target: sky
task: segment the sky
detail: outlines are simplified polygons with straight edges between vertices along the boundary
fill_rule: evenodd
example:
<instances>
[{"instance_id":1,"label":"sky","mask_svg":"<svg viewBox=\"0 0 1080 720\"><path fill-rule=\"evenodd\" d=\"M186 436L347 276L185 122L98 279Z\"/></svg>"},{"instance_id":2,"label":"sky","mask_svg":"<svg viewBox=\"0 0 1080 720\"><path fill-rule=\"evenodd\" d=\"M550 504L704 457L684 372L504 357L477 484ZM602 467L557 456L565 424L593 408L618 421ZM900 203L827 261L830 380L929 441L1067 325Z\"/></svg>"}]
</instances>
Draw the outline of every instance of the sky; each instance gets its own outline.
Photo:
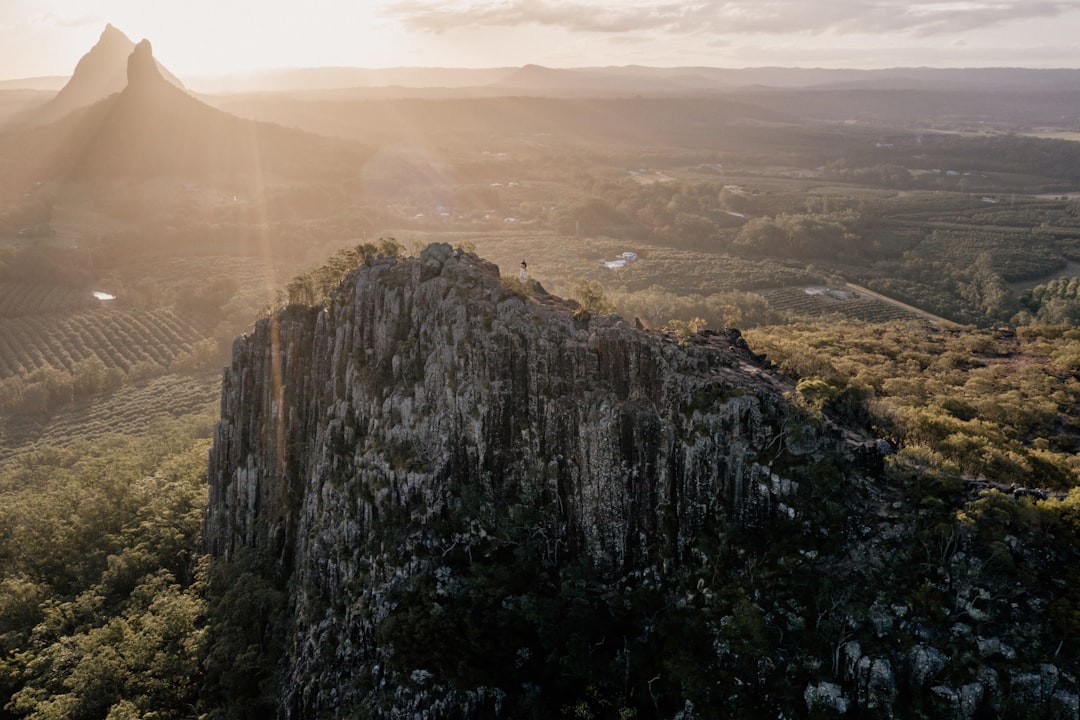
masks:
<instances>
[{"instance_id":1,"label":"sky","mask_svg":"<svg viewBox=\"0 0 1080 720\"><path fill-rule=\"evenodd\" d=\"M872 68L910 66L957 67L1080 67L1080 0L282 0L0 0L0 79L70 74L78 60L96 41L109 22L135 41L150 39L156 58L182 80L269 68L336 66L365 67L510 67L533 63L550 67L584 67L618 65L745 67L763 66Z\"/></svg>"}]
</instances>

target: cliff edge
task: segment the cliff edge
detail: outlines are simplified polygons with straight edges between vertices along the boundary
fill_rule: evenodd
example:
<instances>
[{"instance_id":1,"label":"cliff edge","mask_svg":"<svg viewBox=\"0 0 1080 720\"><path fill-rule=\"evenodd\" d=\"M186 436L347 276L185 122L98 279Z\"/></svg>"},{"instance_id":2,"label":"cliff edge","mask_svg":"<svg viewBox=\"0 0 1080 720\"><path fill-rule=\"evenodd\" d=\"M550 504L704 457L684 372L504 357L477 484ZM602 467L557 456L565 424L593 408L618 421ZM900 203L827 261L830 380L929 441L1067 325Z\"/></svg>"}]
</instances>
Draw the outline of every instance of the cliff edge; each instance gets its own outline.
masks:
<instances>
[{"instance_id":1,"label":"cliff edge","mask_svg":"<svg viewBox=\"0 0 1080 720\"><path fill-rule=\"evenodd\" d=\"M206 543L215 563L223 568L252 552L281 603L251 622L267 678L262 683L279 717L472 717L643 716L714 717L718 707L747 718L823 708L835 714L858 706L864 717L891 717L911 663L931 664L914 687L933 701L929 683L947 664L916 630L905 626L899 646L859 647L859 627L874 638L871 606L898 630L911 610L882 604L879 587L852 588L856 565L878 563L870 548L890 534L889 509L903 504L885 478L880 444L794 404L789 381L772 373L732 329L684 338L635 328L616 316L593 316L539 289L501 278L495 265L440 243L413 259L373 258L351 274L323 307L286 307L237 340L222 388L222 411L210 457Z\"/></svg>"}]
</instances>

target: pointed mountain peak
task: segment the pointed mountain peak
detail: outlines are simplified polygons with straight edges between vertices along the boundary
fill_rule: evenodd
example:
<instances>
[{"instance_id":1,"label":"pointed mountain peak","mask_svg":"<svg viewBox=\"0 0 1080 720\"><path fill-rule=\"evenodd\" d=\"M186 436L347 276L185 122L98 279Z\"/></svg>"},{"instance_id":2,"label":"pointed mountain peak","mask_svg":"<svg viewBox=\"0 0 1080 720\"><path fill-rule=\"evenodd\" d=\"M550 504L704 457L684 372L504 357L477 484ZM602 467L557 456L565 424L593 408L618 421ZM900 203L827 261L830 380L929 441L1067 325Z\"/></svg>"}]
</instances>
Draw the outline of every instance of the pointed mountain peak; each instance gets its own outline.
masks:
<instances>
[{"instance_id":1,"label":"pointed mountain peak","mask_svg":"<svg viewBox=\"0 0 1080 720\"><path fill-rule=\"evenodd\" d=\"M89 62L94 63L95 56L114 53L122 49L131 48L134 43L120 30L111 24L107 24L90 52L81 59L79 63Z\"/></svg>"},{"instance_id":2,"label":"pointed mountain peak","mask_svg":"<svg viewBox=\"0 0 1080 720\"><path fill-rule=\"evenodd\" d=\"M143 38L134 48L128 57L127 68L127 79L129 88L135 88L148 87L165 81L153 57L151 43Z\"/></svg>"},{"instance_id":3,"label":"pointed mountain peak","mask_svg":"<svg viewBox=\"0 0 1080 720\"><path fill-rule=\"evenodd\" d=\"M107 23L99 39L99 42L107 39L118 38L128 39L125 34L110 23Z\"/></svg>"},{"instance_id":4,"label":"pointed mountain peak","mask_svg":"<svg viewBox=\"0 0 1080 720\"><path fill-rule=\"evenodd\" d=\"M96 71L98 66L109 64L109 58L120 52L129 52L134 44L124 33L108 23L95 44L79 61L75 69L75 74L88 71Z\"/></svg>"},{"instance_id":5,"label":"pointed mountain peak","mask_svg":"<svg viewBox=\"0 0 1080 720\"><path fill-rule=\"evenodd\" d=\"M98 41L78 62L72 76L55 98L26 116L23 121L29 124L42 124L56 120L76 109L94 104L113 94L122 92L128 84L129 75L135 76L138 81L149 81L152 86L161 78L183 90L183 84L165 68L156 64L148 41L144 40L140 45L145 45L133 62L132 54L138 47L124 33L111 24L107 24ZM155 65L151 69L142 65Z\"/></svg>"}]
</instances>

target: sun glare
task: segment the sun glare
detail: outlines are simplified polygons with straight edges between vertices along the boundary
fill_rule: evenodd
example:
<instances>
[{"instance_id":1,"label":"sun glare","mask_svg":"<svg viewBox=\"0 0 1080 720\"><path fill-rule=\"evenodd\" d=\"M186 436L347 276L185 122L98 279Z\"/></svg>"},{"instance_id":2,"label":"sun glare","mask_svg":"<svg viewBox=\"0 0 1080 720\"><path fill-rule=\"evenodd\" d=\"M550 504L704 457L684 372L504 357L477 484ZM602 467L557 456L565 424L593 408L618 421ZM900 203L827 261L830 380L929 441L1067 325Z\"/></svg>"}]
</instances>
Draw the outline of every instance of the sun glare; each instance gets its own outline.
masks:
<instances>
[{"instance_id":1,"label":"sun glare","mask_svg":"<svg viewBox=\"0 0 1080 720\"><path fill-rule=\"evenodd\" d=\"M308 3L300 14L294 6L279 2L259 3L246 0L230 3L211 3L201 0L185 5L182 12L159 5L125 0L102 4L92 16L66 20L58 16L52 17L52 23L67 23L63 35L74 61L94 43L108 22L134 40L149 39L158 60L179 76L212 76L271 68L331 66L383 67L408 63L409 55L404 35L381 16L372 4Z\"/></svg>"}]
</instances>

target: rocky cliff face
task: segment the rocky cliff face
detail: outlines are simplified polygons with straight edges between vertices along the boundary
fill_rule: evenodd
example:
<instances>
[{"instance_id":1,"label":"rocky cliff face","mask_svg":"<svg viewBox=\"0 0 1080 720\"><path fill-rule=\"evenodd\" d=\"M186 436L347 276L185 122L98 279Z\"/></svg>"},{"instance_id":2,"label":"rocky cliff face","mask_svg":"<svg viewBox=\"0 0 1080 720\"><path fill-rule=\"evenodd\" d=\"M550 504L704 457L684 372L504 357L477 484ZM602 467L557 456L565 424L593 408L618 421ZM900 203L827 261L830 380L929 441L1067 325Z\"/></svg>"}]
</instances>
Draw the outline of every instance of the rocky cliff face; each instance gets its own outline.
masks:
<instances>
[{"instance_id":1,"label":"rocky cliff face","mask_svg":"<svg viewBox=\"0 0 1080 720\"><path fill-rule=\"evenodd\" d=\"M790 384L770 372L733 331L694 336L682 344L672 335L636 329L615 316L590 316L536 288L528 292L473 255L435 244L413 260L375 259L350 275L326 307L284 309L238 340L222 388L222 414L210 459L206 542L216 562L226 564L248 547L267 560L268 576L289 598L280 619L275 704L280 717L512 717L605 712L712 717L711 706L770 717L809 710L892 717L899 689L913 688L952 707L984 707L994 695L984 684L952 688L941 683L942 656L925 637L877 655L857 643L858 629L904 624L904 608L874 602L881 588L845 589L839 573L878 540L874 517L895 499L883 484L879 445L816 417L789 400ZM1070 680L1054 677L1061 707L1071 707Z\"/></svg>"}]
</instances>

